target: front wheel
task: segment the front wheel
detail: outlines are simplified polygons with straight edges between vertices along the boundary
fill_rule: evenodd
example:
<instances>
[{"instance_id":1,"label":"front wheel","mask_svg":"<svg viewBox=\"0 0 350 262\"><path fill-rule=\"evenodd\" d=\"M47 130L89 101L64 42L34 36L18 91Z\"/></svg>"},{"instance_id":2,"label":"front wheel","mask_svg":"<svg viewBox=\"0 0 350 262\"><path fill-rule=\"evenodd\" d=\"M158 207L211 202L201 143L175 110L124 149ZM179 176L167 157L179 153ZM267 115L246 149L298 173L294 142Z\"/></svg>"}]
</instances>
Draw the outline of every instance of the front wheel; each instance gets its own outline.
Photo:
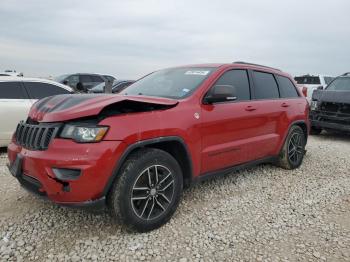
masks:
<instances>
[{"instance_id":1,"label":"front wheel","mask_svg":"<svg viewBox=\"0 0 350 262\"><path fill-rule=\"evenodd\" d=\"M183 184L183 179L181 169L177 161L168 153L158 149L148 148L138 150L129 157L124 164L118 176L108 197L108 202L111 213L119 220L128 227L139 232L146 232L157 228L168 222L178 206L181 197Z\"/></svg>"},{"instance_id":2,"label":"front wheel","mask_svg":"<svg viewBox=\"0 0 350 262\"><path fill-rule=\"evenodd\" d=\"M293 169L297 168L302 164L303 158L305 154L306 138L304 133L301 127L297 126L292 126L288 134L282 149L279 156L278 163L279 166L286 169Z\"/></svg>"}]
</instances>

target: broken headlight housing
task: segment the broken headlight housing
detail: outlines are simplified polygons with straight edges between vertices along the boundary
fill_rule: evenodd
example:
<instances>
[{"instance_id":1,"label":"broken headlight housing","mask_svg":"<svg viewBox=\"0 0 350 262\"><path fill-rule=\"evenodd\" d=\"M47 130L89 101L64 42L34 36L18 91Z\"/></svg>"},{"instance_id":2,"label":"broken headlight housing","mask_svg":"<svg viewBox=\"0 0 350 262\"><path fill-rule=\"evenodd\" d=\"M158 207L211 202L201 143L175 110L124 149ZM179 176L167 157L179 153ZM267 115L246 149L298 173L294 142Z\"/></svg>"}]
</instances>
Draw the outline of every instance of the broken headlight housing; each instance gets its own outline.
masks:
<instances>
[{"instance_id":1,"label":"broken headlight housing","mask_svg":"<svg viewBox=\"0 0 350 262\"><path fill-rule=\"evenodd\" d=\"M312 102L311 100L311 105L310 106L311 110L316 110L318 107L318 101L314 100Z\"/></svg>"},{"instance_id":2,"label":"broken headlight housing","mask_svg":"<svg viewBox=\"0 0 350 262\"><path fill-rule=\"evenodd\" d=\"M90 126L74 124L66 124L60 134L61 139L62 138L68 138L80 143L87 143L100 142L108 131L108 127L106 126Z\"/></svg>"}]
</instances>

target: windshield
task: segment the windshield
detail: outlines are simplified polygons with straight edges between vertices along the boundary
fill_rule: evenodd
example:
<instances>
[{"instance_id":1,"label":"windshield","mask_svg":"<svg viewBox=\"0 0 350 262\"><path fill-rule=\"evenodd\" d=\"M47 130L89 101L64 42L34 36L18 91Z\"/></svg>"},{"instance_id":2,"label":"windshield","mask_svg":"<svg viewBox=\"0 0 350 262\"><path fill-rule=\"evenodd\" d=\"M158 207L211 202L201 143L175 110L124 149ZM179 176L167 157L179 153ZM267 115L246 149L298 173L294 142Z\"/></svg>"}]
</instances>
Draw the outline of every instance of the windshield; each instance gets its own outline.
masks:
<instances>
[{"instance_id":1,"label":"windshield","mask_svg":"<svg viewBox=\"0 0 350 262\"><path fill-rule=\"evenodd\" d=\"M124 95L140 95L161 97L178 99L183 98L189 95L217 68L209 67L187 67L185 68L174 68L157 71L146 76L125 89L121 94Z\"/></svg>"},{"instance_id":2,"label":"windshield","mask_svg":"<svg viewBox=\"0 0 350 262\"><path fill-rule=\"evenodd\" d=\"M320 82L320 78L317 76L299 76L301 77L296 77L294 78L297 83L300 84L320 85L321 84Z\"/></svg>"},{"instance_id":3,"label":"windshield","mask_svg":"<svg viewBox=\"0 0 350 262\"><path fill-rule=\"evenodd\" d=\"M350 91L350 77L339 77L341 78L337 78L332 82L330 83L326 89L326 90L333 91Z\"/></svg>"},{"instance_id":4,"label":"windshield","mask_svg":"<svg viewBox=\"0 0 350 262\"><path fill-rule=\"evenodd\" d=\"M61 82L64 80L66 80L64 79L68 77L66 76L70 76L66 74L65 75L61 75L54 78L54 81L62 83Z\"/></svg>"}]
</instances>

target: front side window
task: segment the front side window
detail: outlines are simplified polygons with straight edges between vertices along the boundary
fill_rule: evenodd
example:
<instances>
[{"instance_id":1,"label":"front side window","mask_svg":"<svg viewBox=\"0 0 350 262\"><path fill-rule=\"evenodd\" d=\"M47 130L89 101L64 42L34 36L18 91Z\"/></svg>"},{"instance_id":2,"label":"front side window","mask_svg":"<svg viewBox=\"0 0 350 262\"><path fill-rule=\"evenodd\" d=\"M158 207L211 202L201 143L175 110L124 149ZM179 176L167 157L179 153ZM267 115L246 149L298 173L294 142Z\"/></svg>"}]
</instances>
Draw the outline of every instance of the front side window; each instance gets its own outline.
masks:
<instances>
[{"instance_id":1,"label":"front side window","mask_svg":"<svg viewBox=\"0 0 350 262\"><path fill-rule=\"evenodd\" d=\"M207 79L210 74L216 70L216 68L210 67L182 67L180 68L174 68L157 71L148 75L124 89L121 94L124 95L140 95L180 99L188 96L194 92L205 79Z\"/></svg>"},{"instance_id":2,"label":"front side window","mask_svg":"<svg viewBox=\"0 0 350 262\"><path fill-rule=\"evenodd\" d=\"M246 70L232 70L225 72L217 81L214 85L230 85L234 87L236 91L236 95L237 99L234 101L239 101L250 100L250 89L249 84L248 75Z\"/></svg>"},{"instance_id":3,"label":"front side window","mask_svg":"<svg viewBox=\"0 0 350 262\"><path fill-rule=\"evenodd\" d=\"M326 89L326 90L333 91L350 91L350 77L339 77L341 78L337 78L332 82L330 83Z\"/></svg>"},{"instance_id":4,"label":"front side window","mask_svg":"<svg viewBox=\"0 0 350 262\"><path fill-rule=\"evenodd\" d=\"M57 86L45 83L33 82L28 82L24 83L27 90L29 94L32 99L39 99L50 96L62 94L69 94L71 93L67 90Z\"/></svg>"},{"instance_id":5,"label":"front side window","mask_svg":"<svg viewBox=\"0 0 350 262\"><path fill-rule=\"evenodd\" d=\"M23 89L20 82L0 82L0 99L28 99L28 97L24 90Z\"/></svg>"},{"instance_id":6,"label":"front side window","mask_svg":"<svg viewBox=\"0 0 350 262\"><path fill-rule=\"evenodd\" d=\"M261 72L257 71L253 71L253 76L255 92L255 99L275 99L279 98L279 93L277 84L273 74L269 73Z\"/></svg>"},{"instance_id":7,"label":"front side window","mask_svg":"<svg viewBox=\"0 0 350 262\"><path fill-rule=\"evenodd\" d=\"M80 75L80 82L85 83L87 83L94 82L90 75Z\"/></svg>"},{"instance_id":8,"label":"front side window","mask_svg":"<svg viewBox=\"0 0 350 262\"><path fill-rule=\"evenodd\" d=\"M104 81L100 76L92 75L90 76L92 80L92 82L98 82L96 83L104 82Z\"/></svg>"},{"instance_id":9,"label":"front side window","mask_svg":"<svg viewBox=\"0 0 350 262\"><path fill-rule=\"evenodd\" d=\"M286 77L281 76L277 76L279 83L280 93L282 98L292 98L299 97L299 96L293 83Z\"/></svg>"},{"instance_id":10,"label":"front side window","mask_svg":"<svg viewBox=\"0 0 350 262\"><path fill-rule=\"evenodd\" d=\"M67 82L70 86L76 86L78 84L79 80L79 76L77 75L73 75L69 76L66 80Z\"/></svg>"}]
</instances>

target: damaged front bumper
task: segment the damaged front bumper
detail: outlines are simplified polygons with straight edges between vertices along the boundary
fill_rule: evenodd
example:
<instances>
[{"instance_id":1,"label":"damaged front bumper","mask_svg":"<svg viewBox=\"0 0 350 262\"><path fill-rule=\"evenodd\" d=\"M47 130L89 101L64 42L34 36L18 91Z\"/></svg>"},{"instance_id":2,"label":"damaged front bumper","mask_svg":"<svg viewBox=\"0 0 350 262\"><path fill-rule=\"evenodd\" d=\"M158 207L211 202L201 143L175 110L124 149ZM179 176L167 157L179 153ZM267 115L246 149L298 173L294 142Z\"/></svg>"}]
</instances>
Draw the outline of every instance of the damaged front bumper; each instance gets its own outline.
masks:
<instances>
[{"instance_id":1,"label":"damaged front bumper","mask_svg":"<svg viewBox=\"0 0 350 262\"><path fill-rule=\"evenodd\" d=\"M103 141L99 143L89 144L79 144L67 139L53 139L46 151L36 151L27 149L20 146L13 142L8 146L9 169L11 173L19 182L24 188L36 194L47 198L60 205L67 206L91 209L102 209L105 204L105 199L104 190L122 153L125 149L124 143L120 141ZM66 171L68 172L57 172L57 170ZM69 170L75 170L69 174ZM62 178L62 174L67 176ZM77 176L72 178L72 174Z\"/></svg>"},{"instance_id":2,"label":"damaged front bumper","mask_svg":"<svg viewBox=\"0 0 350 262\"><path fill-rule=\"evenodd\" d=\"M310 118L311 126L315 128L329 129L346 132L350 132L350 114L348 114L337 112L331 112L319 110L311 110L310 113Z\"/></svg>"}]
</instances>

